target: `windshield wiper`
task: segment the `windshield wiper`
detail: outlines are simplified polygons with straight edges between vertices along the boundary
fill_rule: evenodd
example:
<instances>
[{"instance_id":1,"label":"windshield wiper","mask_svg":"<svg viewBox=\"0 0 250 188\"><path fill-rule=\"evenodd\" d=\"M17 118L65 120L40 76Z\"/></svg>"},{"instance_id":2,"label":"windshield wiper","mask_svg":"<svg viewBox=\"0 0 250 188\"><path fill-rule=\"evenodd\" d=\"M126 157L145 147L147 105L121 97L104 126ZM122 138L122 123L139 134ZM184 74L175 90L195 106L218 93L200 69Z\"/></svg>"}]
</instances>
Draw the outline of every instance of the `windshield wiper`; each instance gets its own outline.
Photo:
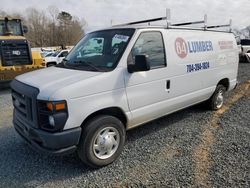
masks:
<instances>
[{"instance_id":1,"label":"windshield wiper","mask_svg":"<svg viewBox=\"0 0 250 188\"><path fill-rule=\"evenodd\" d=\"M102 72L101 69L100 69L95 66L90 63L92 62L80 61L74 61L74 63L70 63L71 66L76 67L80 67L86 65L90 67L99 72Z\"/></svg>"}]
</instances>

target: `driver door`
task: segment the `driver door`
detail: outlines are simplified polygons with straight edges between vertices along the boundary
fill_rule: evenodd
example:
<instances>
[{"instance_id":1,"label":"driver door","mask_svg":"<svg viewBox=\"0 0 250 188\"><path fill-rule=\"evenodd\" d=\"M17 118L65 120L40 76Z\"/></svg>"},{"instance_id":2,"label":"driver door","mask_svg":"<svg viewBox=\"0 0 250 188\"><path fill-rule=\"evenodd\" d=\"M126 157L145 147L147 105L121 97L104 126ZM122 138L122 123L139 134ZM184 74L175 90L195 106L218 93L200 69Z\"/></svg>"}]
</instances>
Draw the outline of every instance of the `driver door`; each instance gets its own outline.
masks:
<instances>
[{"instance_id":1,"label":"driver door","mask_svg":"<svg viewBox=\"0 0 250 188\"><path fill-rule=\"evenodd\" d=\"M160 114L164 114L162 111L163 108L161 104L162 101L166 100L170 89L166 78L168 74L167 71L165 50L162 33L159 31L151 31L149 32L142 32L138 38L133 48L132 49L128 59L128 63L134 63L135 55L146 55L148 60L150 64L150 70L143 72L138 72L130 73L126 74L125 79L127 96L130 110L132 114L134 122L130 123L135 124L140 123L148 120L153 119Z\"/></svg>"}]
</instances>

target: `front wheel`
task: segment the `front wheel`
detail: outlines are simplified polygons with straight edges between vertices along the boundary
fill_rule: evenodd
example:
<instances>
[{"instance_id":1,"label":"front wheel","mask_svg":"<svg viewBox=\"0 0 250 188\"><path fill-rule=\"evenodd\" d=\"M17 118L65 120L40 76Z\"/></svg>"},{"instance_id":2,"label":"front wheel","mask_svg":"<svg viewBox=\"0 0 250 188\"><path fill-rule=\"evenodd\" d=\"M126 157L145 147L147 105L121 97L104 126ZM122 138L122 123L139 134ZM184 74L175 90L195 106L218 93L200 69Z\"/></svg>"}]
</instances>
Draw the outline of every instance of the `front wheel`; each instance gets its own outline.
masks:
<instances>
[{"instance_id":1,"label":"front wheel","mask_svg":"<svg viewBox=\"0 0 250 188\"><path fill-rule=\"evenodd\" d=\"M116 160L119 156L122 151L125 141L125 130L124 126L120 120L112 116L102 115L96 117L91 120L84 126L83 131L78 148L78 155L83 162L88 165L92 167L101 167L109 164Z\"/></svg>"},{"instance_id":2,"label":"front wheel","mask_svg":"<svg viewBox=\"0 0 250 188\"><path fill-rule=\"evenodd\" d=\"M222 107L224 103L224 98L226 90L226 88L222 85L218 85L216 88L216 89L214 93L210 99L209 99L208 103L211 110L219 110L221 107L222 109Z\"/></svg>"}]
</instances>

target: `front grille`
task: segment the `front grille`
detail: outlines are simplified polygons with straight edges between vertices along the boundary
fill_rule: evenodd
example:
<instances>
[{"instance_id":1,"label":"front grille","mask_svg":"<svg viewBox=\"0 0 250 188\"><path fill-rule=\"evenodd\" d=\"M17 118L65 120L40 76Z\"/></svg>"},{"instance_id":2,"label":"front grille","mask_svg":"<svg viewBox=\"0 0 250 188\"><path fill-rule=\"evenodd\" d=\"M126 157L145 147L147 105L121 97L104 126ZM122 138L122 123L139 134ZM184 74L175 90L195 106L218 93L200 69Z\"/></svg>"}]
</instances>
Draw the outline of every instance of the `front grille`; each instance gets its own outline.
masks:
<instances>
[{"instance_id":1,"label":"front grille","mask_svg":"<svg viewBox=\"0 0 250 188\"><path fill-rule=\"evenodd\" d=\"M17 40L9 41L11 40L1 41L1 52L2 62L3 66L25 65L29 65L32 64L32 63L28 42L24 40Z\"/></svg>"},{"instance_id":2,"label":"front grille","mask_svg":"<svg viewBox=\"0 0 250 188\"><path fill-rule=\"evenodd\" d=\"M12 94L13 104L16 110L21 114L23 118L27 119L29 121L33 121L32 107L31 102L31 98L28 97L14 90L12 90Z\"/></svg>"},{"instance_id":3,"label":"front grille","mask_svg":"<svg viewBox=\"0 0 250 188\"><path fill-rule=\"evenodd\" d=\"M14 108L14 119L19 119L23 124L36 128L38 127L37 108L37 96L39 92L39 90L38 89L25 84L18 81L14 79L11 83L12 93L12 97Z\"/></svg>"}]
</instances>

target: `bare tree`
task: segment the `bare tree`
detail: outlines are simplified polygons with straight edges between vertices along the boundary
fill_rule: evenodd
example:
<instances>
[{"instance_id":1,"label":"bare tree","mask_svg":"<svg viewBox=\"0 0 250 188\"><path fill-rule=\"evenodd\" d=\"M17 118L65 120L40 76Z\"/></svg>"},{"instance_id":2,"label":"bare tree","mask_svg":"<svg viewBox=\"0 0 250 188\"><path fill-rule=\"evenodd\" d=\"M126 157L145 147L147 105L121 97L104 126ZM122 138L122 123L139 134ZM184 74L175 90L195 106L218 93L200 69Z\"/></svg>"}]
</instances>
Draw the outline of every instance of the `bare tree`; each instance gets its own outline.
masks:
<instances>
[{"instance_id":1,"label":"bare tree","mask_svg":"<svg viewBox=\"0 0 250 188\"><path fill-rule=\"evenodd\" d=\"M58 36L57 31L56 27L57 28L58 21L57 19L59 12L60 12L58 8L54 6L49 6L48 9L47 8L50 17L49 19L48 28L50 35L48 36L49 38L49 43L51 46L55 46L58 45L57 42L56 43Z\"/></svg>"},{"instance_id":2,"label":"bare tree","mask_svg":"<svg viewBox=\"0 0 250 188\"><path fill-rule=\"evenodd\" d=\"M78 40L84 35L84 31L83 27L84 27L86 23L83 18L81 21L78 17L74 16L67 12L60 12L58 8L54 6L51 6L45 11L38 10L34 8L29 8L25 11L26 13L24 18L23 14L17 13L9 15L4 11L0 11L0 16L3 17L7 16L12 17L21 18L24 24L28 26L29 32L25 35L30 42L32 47L58 46L75 45Z\"/></svg>"},{"instance_id":3,"label":"bare tree","mask_svg":"<svg viewBox=\"0 0 250 188\"><path fill-rule=\"evenodd\" d=\"M27 37L30 41L33 46L44 46L48 44L48 40L47 35L48 37L48 31L47 27L48 23L48 19L43 11L39 11L33 8L29 8L26 12L27 12L27 20L26 22L29 29L29 34L28 32Z\"/></svg>"}]
</instances>

